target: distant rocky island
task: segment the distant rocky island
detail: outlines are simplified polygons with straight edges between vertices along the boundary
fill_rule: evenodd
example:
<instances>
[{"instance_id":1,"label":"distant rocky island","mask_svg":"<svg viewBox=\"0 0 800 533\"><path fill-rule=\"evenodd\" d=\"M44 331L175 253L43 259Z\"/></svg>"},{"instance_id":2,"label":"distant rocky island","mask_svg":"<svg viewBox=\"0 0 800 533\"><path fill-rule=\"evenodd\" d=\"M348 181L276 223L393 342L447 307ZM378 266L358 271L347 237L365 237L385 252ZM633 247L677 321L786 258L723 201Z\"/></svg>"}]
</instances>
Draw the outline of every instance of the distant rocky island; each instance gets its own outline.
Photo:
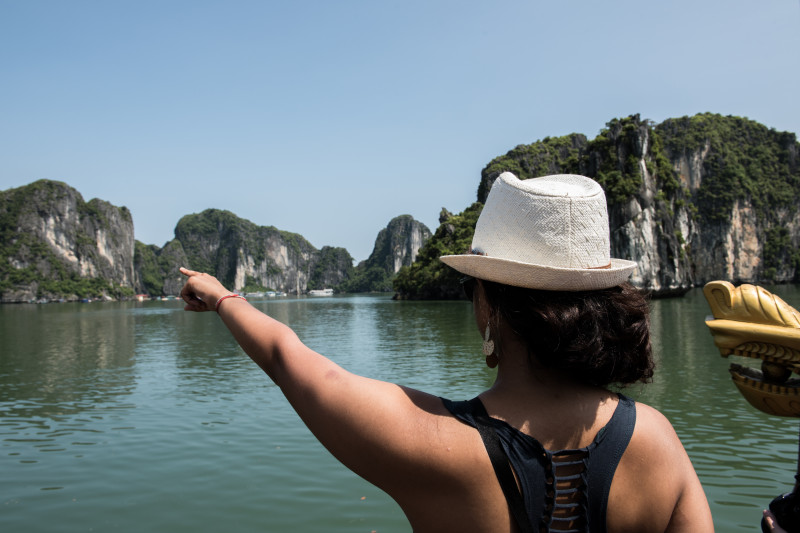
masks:
<instances>
[{"instance_id":1,"label":"distant rocky island","mask_svg":"<svg viewBox=\"0 0 800 533\"><path fill-rule=\"evenodd\" d=\"M595 178L605 189L609 210L612 256L637 261L638 267L631 278L632 283L656 296L678 295L716 279L740 283L787 283L800 281L800 146L794 133L780 132L745 118L705 113L655 124L636 115L610 121L592 141L578 133L518 146L488 163L482 171L475 203L456 216L445 212L433 237L421 250L416 263L399 271L394 283L399 298L449 298L458 293L458 274L439 263L438 256L448 253L462 253L469 248L476 219L494 181L503 171L511 171L521 179L560 173L576 173Z\"/></svg>"},{"instance_id":2,"label":"distant rocky island","mask_svg":"<svg viewBox=\"0 0 800 533\"><path fill-rule=\"evenodd\" d=\"M61 181L41 180L29 185L0 192L0 303L92 299L125 299L140 295L155 297L178 294L184 282L178 268L185 265L214 274L227 286L242 292L282 292L288 294L304 294L313 289L331 288L340 292L390 291L394 276L400 267L412 264L419 249L432 234L428 228L408 215L396 216L378 236L373 251L367 260L356 266L346 249L326 246L318 250L301 235L255 224L226 211L212 209L182 217L175 228L175 238L161 248L136 241L131 213L124 207L117 207L98 199L85 202L79 192Z\"/></svg>"},{"instance_id":3,"label":"distant rocky island","mask_svg":"<svg viewBox=\"0 0 800 533\"><path fill-rule=\"evenodd\" d=\"M435 234L408 215L397 216L377 235L372 255L357 266L346 249L327 246L317 250L303 236L267 226L258 226L227 211L213 209L182 217L175 229L175 238L162 248L135 241L130 211L96 198L85 203L79 192L62 182L45 180L0 192L0 302L93 298L121 299L140 294L155 296L178 294L183 281L176 268L185 264L214 274L227 286L243 292L271 290L300 295L315 289L332 288L339 292L392 291L400 299L460 298L458 275L437 261L439 256L468 250L476 221L489 190L499 174L509 170L522 179L557 173L579 173L596 179L606 190L612 236L612 255L639 262L631 282L657 296L678 295L714 279L760 283L797 282L800 275L800 146L794 133L780 132L744 118L705 113L655 124L636 115L610 121L593 140L577 133L518 146L489 162L481 172L475 202L456 215L442 209Z\"/></svg>"}]
</instances>

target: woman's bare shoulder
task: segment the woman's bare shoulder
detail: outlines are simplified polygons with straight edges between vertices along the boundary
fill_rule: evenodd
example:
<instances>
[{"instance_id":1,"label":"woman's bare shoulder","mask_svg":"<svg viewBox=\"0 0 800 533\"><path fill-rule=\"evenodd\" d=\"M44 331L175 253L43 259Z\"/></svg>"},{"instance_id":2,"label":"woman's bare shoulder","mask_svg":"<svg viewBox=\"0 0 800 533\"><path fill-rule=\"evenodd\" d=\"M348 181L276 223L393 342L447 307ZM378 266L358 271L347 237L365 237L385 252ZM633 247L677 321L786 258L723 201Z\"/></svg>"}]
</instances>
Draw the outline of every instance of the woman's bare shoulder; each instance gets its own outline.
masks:
<instances>
[{"instance_id":1,"label":"woman's bare shoulder","mask_svg":"<svg viewBox=\"0 0 800 533\"><path fill-rule=\"evenodd\" d=\"M635 464L648 469L651 473L656 469L662 469L671 473L666 479L671 479L676 473L675 468L680 466L682 475L694 475L694 471L679 437L671 423L663 413L647 404L636 402L636 425L627 450L625 454L630 459L636 459Z\"/></svg>"},{"instance_id":2,"label":"woman's bare shoulder","mask_svg":"<svg viewBox=\"0 0 800 533\"><path fill-rule=\"evenodd\" d=\"M656 438L663 439L667 437L679 439L671 423L665 415L657 409L640 402L636 402L636 413L637 419L635 436L638 438Z\"/></svg>"},{"instance_id":3,"label":"woman's bare shoulder","mask_svg":"<svg viewBox=\"0 0 800 533\"><path fill-rule=\"evenodd\" d=\"M621 460L613 481L609 504L609 525L617 520L622 530L633 528L642 531L714 531L706 498L692 464L675 430L667 417L653 407L636 402L637 421L631 440Z\"/></svg>"}]
</instances>

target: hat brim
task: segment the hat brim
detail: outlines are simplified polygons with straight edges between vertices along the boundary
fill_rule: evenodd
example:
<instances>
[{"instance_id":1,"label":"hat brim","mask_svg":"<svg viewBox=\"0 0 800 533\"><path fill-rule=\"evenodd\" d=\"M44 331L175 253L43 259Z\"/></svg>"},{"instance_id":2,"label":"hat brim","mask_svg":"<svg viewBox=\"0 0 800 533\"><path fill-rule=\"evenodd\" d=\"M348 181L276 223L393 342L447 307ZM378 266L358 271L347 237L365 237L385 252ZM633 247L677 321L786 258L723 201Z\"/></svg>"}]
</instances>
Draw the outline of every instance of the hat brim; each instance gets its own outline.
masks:
<instances>
[{"instance_id":1,"label":"hat brim","mask_svg":"<svg viewBox=\"0 0 800 533\"><path fill-rule=\"evenodd\" d=\"M462 273L476 278L518 287L556 291L580 291L606 289L626 282L636 267L636 262L619 259L611 259L611 267L595 269L576 269L539 265L492 257L472 254L441 256L440 260L449 266Z\"/></svg>"}]
</instances>

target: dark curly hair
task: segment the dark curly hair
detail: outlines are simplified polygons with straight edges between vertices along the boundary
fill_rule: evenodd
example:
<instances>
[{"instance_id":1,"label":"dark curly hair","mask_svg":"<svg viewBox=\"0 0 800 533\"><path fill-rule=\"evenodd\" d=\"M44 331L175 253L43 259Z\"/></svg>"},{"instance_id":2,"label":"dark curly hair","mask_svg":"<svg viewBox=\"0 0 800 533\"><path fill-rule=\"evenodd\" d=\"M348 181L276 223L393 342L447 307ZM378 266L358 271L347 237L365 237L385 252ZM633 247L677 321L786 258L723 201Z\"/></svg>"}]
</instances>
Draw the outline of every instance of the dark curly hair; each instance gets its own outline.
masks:
<instances>
[{"instance_id":1,"label":"dark curly hair","mask_svg":"<svg viewBox=\"0 0 800 533\"><path fill-rule=\"evenodd\" d=\"M560 370L575 379L592 385L605 386L612 384L625 385L652 380L654 367L650 339L649 309L648 302L644 295L629 283L603 290L572 292L548 291L520 288L481 280L488 303L493 311L493 321L501 317L527 346L529 355L545 367Z\"/></svg>"}]
</instances>

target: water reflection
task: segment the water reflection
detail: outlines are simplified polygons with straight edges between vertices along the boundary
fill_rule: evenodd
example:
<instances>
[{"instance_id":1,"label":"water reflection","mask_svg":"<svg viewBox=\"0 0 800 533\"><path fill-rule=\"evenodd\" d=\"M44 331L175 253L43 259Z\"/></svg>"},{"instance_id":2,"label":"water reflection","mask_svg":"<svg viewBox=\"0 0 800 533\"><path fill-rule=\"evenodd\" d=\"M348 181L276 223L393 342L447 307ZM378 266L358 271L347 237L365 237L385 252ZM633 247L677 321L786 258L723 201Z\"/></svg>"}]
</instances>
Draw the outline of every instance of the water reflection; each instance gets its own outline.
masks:
<instances>
[{"instance_id":1,"label":"water reflection","mask_svg":"<svg viewBox=\"0 0 800 533\"><path fill-rule=\"evenodd\" d=\"M135 340L134 329L135 318L129 311L131 307L114 304L64 304L60 305L38 305L0 306L0 337L2 344L0 355L0 402L12 402L16 413L22 416L52 418L79 413L98 403L116 402L131 389L128 370L133 366ZM92 380L85 380L87 373L92 375Z\"/></svg>"}]
</instances>

